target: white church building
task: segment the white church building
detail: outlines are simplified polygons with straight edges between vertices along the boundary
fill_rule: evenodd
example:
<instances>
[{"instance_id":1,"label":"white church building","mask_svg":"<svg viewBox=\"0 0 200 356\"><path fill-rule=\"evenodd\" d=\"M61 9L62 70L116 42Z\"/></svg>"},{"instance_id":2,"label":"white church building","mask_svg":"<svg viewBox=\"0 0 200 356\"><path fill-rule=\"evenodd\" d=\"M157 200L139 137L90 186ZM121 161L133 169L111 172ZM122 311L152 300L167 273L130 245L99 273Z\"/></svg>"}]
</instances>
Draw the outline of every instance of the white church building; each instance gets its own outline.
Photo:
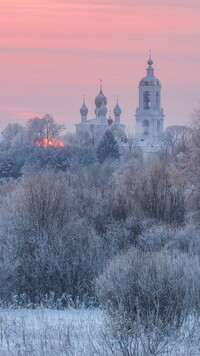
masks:
<instances>
[{"instance_id":1,"label":"white church building","mask_svg":"<svg viewBox=\"0 0 200 356\"><path fill-rule=\"evenodd\" d=\"M139 81L139 105L136 111L135 117L136 119L136 132L135 136L139 146L146 148L147 150L151 147L155 149L159 146L160 138L163 132L164 113L161 104L161 84L158 78L154 76L153 62L150 55L147 62L148 66L146 70L146 76ZM76 124L76 134L90 138L94 140L102 136L107 129L111 129L117 137L125 137L125 125L121 123L121 115L122 111L117 101L116 105L113 111L114 119L111 118L111 114L107 118L107 99L102 90L102 81L101 81L99 94L95 97L95 117L92 119L88 119L88 109L85 102L85 98L83 99L83 103L80 109L81 121L80 123Z\"/></svg>"},{"instance_id":2,"label":"white church building","mask_svg":"<svg viewBox=\"0 0 200 356\"><path fill-rule=\"evenodd\" d=\"M86 140L90 139L94 141L94 143L98 142L98 141L103 135L107 129L112 130L115 135L119 137L125 137L125 125L121 123L121 113L122 111L117 101L116 105L113 111L114 119L111 118L111 114L107 117L108 110L107 109L107 98L104 94L102 88L102 79L101 81L99 94L96 97L94 102L95 106L94 114L95 112L95 117L91 119L88 119L88 114L89 110L88 109L85 102L85 98L83 99L83 103L80 109L81 121L79 124L76 124L76 132L78 135L86 138Z\"/></svg>"},{"instance_id":3,"label":"white church building","mask_svg":"<svg viewBox=\"0 0 200 356\"><path fill-rule=\"evenodd\" d=\"M161 106L161 84L159 79L154 76L153 62L150 56L147 62L148 66L146 71L146 76L140 80L139 85L139 105L136 111L136 116L135 114L136 122L136 135L138 140L142 141L147 141L153 143L158 142L163 132L163 128L164 114L163 109Z\"/></svg>"}]
</instances>

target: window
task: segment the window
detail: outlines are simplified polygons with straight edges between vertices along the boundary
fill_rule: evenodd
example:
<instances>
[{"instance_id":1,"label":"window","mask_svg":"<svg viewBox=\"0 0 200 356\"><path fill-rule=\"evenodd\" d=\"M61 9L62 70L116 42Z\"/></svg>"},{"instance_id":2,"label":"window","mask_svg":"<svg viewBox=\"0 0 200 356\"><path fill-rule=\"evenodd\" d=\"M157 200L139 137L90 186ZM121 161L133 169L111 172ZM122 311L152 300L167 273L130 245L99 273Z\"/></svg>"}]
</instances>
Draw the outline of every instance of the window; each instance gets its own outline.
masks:
<instances>
[{"instance_id":1,"label":"window","mask_svg":"<svg viewBox=\"0 0 200 356\"><path fill-rule=\"evenodd\" d=\"M159 99L159 94L157 91L156 96L156 108L159 109L160 108Z\"/></svg>"},{"instance_id":2,"label":"window","mask_svg":"<svg viewBox=\"0 0 200 356\"><path fill-rule=\"evenodd\" d=\"M143 95L143 104L144 102L143 108L148 110L149 108L150 110L151 104L150 92L149 91L145 91Z\"/></svg>"}]
</instances>

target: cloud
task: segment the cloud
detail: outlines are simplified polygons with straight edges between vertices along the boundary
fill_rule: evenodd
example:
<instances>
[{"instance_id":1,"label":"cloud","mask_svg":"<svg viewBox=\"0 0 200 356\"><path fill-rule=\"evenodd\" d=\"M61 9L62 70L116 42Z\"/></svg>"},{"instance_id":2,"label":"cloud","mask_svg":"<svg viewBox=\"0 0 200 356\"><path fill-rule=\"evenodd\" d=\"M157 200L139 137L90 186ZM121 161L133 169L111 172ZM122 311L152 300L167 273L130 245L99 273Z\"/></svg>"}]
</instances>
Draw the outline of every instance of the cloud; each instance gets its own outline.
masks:
<instances>
[{"instance_id":1,"label":"cloud","mask_svg":"<svg viewBox=\"0 0 200 356\"><path fill-rule=\"evenodd\" d=\"M131 53L131 49L130 51L118 51L114 50L110 51L96 50L91 50L72 49L45 48L29 48L23 47L25 48L11 47L0 47L0 53L12 53L19 54L36 55L57 56L78 56L95 57L93 56L101 57L106 58L104 57L109 57L118 56L118 58L126 57L128 56L126 55Z\"/></svg>"},{"instance_id":2,"label":"cloud","mask_svg":"<svg viewBox=\"0 0 200 356\"><path fill-rule=\"evenodd\" d=\"M173 0L134 0L100 0L76 0L72 1L68 0L46 0L48 3L49 1L53 4L59 4L70 5L74 4L78 5L88 5L92 6L96 5L100 6L125 7L144 7L142 6L152 7L156 6L157 7L179 7L192 8L196 7L200 8L200 5L199 0L180 0L177 2Z\"/></svg>"},{"instance_id":3,"label":"cloud","mask_svg":"<svg viewBox=\"0 0 200 356\"><path fill-rule=\"evenodd\" d=\"M200 8L199 0L181 0L177 1L171 0L115 0L57 0L37 0L31 1L19 0L17 4L12 0L7 0L5 4L0 4L0 9L6 8L8 7L12 7L12 9L16 9L20 10L29 9L47 8L51 6L55 8L60 8L61 6L65 7L75 7L85 5L89 7L97 6L104 7L129 7L136 8L145 6L146 7L165 7L170 8L168 7L193 8Z\"/></svg>"}]
</instances>

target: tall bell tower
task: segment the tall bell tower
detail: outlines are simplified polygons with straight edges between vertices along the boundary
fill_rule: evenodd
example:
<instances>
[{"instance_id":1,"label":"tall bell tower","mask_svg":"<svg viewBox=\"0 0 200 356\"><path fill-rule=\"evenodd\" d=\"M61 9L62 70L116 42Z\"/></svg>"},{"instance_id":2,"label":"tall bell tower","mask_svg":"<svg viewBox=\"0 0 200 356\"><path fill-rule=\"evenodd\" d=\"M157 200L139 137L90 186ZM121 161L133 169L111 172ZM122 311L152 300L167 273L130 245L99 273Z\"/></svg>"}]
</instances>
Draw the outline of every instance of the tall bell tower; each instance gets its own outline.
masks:
<instances>
[{"instance_id":1,"label":"tall bell tower","mask_svg":"<svg viewBox=\"0 0 200 356\"><path fill-rule=\"evenodd\" d=\"M163 132L163 127L164 113L161 107L161 84L158 78L155 77L154 74L153 62L151 58L151 52L147 63L148 64L146 76L140 80L139 87L139 106L136 111L136 133L138 139L151 141L156 139L160 137Z\"/></svg>"}]
</instances>

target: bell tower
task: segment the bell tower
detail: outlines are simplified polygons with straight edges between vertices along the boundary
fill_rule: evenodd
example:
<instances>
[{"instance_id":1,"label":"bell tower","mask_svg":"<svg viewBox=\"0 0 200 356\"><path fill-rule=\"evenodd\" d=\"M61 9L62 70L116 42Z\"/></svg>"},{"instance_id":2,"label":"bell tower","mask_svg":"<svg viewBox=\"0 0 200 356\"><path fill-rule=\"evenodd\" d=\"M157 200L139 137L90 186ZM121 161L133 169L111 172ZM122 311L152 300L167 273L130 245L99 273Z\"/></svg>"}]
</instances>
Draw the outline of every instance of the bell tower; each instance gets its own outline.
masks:
<instances>
[{"instance_id":1,"label":"bell tower","mask_svg":"<svg viewBox=\"0 0 200 356\"><path fill-rule=\"evenodd\" d=\"M144 140L152 140L160 137L163 132L163 127L164 113L161 107L161 84L158 78L155 77L154 74L153 62L151 58L151 52L149 58L147 62L148 66L146 70L146 76L140 80L139 87L139 106L136 111L136 128L137 138Z\"/></svg>"}]
</instances>

